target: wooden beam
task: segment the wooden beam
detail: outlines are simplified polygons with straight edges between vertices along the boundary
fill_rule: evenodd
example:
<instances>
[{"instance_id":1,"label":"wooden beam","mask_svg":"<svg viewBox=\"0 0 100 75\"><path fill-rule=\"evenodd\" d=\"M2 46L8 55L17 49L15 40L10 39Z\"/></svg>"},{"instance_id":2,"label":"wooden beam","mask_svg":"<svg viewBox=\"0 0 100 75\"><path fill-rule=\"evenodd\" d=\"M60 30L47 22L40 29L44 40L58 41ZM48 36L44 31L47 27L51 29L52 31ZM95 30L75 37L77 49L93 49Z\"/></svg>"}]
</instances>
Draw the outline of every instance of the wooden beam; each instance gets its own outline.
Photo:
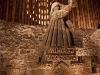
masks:
<instances>
[{"instance_id":1,"label":"wooden beam","mask_svg":"<svg viewBox=\"0 0 100 75\"><path fill-rule=\"evenodd\" d=\"M20 2L19 7L19 23L22 23L22 0L20 0L19 4Z\"/></svg>"},{"instance_id":2,"label":"wooden beam","mask_svg":"<svg viewBox=\"0 0 100 75\"><path fill-rule=\"evenodd\" d=\"M16 0L13 0L13 2L12 7L13 5L12 12L12 20L10 21L15 22L15 17L16 5Z\"/></svg>"},{"instance_id":3,"label":"wooden beam","mask_svg":"<svg viewBox=\"0 0 100 75\"><path fill-rule=\"evenodd\" d=\"M22 0L23 4L22 5L22 24L25 23L25 0Z\"/></svg>"}]
</instances>

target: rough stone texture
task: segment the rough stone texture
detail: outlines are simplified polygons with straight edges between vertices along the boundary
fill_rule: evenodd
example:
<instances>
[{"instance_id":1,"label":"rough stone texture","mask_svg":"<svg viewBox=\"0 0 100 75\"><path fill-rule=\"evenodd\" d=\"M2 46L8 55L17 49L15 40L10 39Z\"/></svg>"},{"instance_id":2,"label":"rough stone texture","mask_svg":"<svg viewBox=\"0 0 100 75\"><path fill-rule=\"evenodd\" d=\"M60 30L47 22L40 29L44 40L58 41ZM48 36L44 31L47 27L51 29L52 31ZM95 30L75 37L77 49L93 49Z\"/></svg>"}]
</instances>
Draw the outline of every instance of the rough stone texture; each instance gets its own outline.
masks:
<instances>
[{"instance_id":1,"label":"rough stone texture","mask_svg":"<svg viewBox=\"0 0 100 75\"><path fill-rule=\"evenodd\" d=\"M90 37L91 39L95 44L96 45L100 46L100 29L96 30Z\"/></svg>"},{"instance_id":2,"label":"rough stone texture","mask_svg":"<svg viewBox=\"0 0 100 75\"><path fill-rule=\"evenodd\" d=\"M33 62L38 62L38 49L40 45L43 38L43 36L45 32L47 27L45 26L46 27L42 26L36 26L38 25L34 26L27 25L17 24L9 23L4 21L0 21L0 74L1 72L1 71L6 69L7 68L20 68L24 70L27 67L34 67L36 66L33 66L37 64ZM25 72L20 72L23 73ZM30 64L31 63L33 64Z\"/></svg>"},{"instance_id":3,"label":"rough stone texture","mask_svg":"<svg viewBox=\"0 0 100 75\"><path fill-rule=\"evenodd\" d=\"M26 75L41 75L46 74L44 75L49 75L53 72L52 71L56 65L55 66L51 66L53 65L52 62L37 63L38 61L38 55L39 49L38 49L41 44L44 35L47 29L47 26L30 25L16 24L3 21L0 21L0 75L6 75L6 73L10 73L7 75L14 75L15 72L18 72L15 74ZM81 51L85 53L82 55L83 61L84 62L78 63L80 62L75 62L72 64L70 64L70 61L65 61L63 62L67 62L68 66L73 68L73 71L78 71L74 73L80 72L79 73L79 75L91 75L92 71L91 70L92 63L93 64L96 64L98 72L99 74L100 72L100 68L99 64L100 60L99 54L100 56L100 48L92 42L89 36L91 36L95 31L96 30L84 29L75 29L75 34L73 33L75 45L76 45L77 50L83 50ZM90 55L88 55L83 51L89 51L90 53ZM94 57L96 56L99 58L95 59ZM76 69L72 67L77 67ZM79 55L80 56L78 53L77 56ZM91 57L92 54L93 57ZM57 62L56 64L58 64ZM92 62L93 60L93 63Z\"/></svg>"}]
</instances>

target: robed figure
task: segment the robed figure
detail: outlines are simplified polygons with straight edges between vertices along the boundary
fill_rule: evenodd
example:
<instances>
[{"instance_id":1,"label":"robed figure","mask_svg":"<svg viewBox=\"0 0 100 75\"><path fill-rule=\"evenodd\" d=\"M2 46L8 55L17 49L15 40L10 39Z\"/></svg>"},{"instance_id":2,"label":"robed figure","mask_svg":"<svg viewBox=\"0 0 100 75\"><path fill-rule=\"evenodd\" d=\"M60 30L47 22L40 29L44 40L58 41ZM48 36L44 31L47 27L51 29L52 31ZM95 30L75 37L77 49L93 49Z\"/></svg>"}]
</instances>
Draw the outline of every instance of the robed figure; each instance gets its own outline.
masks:
<instances>
[{"instance_id":1,"label":"robed figure","mask_svg":"<svg viewBox=\"0 0 100 75\"><path fill-rule=\"evenodd\" d=\"M64 22L63 18L67 16L68 14L72 9L73 8L75 8L77 4L78 3L74 0L75 1L71 0L68 0L69 5L68 3L68 5L64 5L58 2L54 2L51 7L50 18L50 23L43 39L43 41L41 45L41 47L56 47L54 46L58 47L58 46L62 47L66 47L67 48L72 46L72 42L71 31L69 30L73 30L74 26L73 28L71 21L67 20L68 21ZM43 50L42 52L43 48L41 51L40 57L41 56L43 56L44 52Z\"/></svg>"}]
</instances>

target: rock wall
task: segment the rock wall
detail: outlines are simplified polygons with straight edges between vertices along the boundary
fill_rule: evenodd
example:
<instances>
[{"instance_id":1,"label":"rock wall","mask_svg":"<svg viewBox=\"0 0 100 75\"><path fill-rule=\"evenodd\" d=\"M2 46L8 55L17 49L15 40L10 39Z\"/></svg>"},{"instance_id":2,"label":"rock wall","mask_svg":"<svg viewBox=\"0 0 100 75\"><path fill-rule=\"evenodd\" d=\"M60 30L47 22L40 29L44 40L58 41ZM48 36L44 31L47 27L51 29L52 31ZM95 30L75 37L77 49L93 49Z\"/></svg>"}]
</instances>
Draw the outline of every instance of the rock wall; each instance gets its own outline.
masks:
<instances>
[{"instance_id":1,"label":"rock wall","mask_svg":"<svg viewBox=\"0 0 100 75\"><path fill-rule=\"evenodd\" d=\"M47 28L46 26L42 26L34 25L35 26L30 25L16 24L3 21L0 21L0 72L2 72L6 70L8 68L17 68L24 69L20 71L22 71L27 67L35 67L35 63L33 63L31 66L31 62L39 62L38 61L38 49L40 45L43 38L43 36ZM22 72L20 73L24 73L26 72Z\"/></svg>"},{"instance_id":2,"label":"rock wall","mask_svg":"<svg viewBox=\"0 0 100 75\"><path fill-rule=\"evenodd\" d=\"M45 65L37 63L38 62L38 58L39 54L38 55L39 49L39 48L43 39L43 37L47 29L47 26L32 25L28 25L13 23L7 22L0 20L0 75L14 75L16 72L16 75L31 75L33 74L40 75L40 71L42 75L45 73L48 75L50 75L51 71L51 68L43 69L41 69L41 66L45 66ZM92 49L93 53L91 55L99 53L96 51L100 50L100 49L97 49L98 47L94 45L92 41L88 37L92 35L93 32L95 32L95 30L83 29L75 29L75 30L74 34L73 32L74 40L76 47L80 47L87 51L91 51ZM87 57L83 57L83 60L85 60L83 65L85 66L84 69L85 73L83 74L87 75L91 74L91 57L89 56ZM48 64L50 63L46 64L50 67L51 67L52 64ZM97 67L98 71L100 70L99 66L98 68ZM39 69L34 69L37 68ZM95 63L97 63L96 61ZM87 66L88 64L88 68ZM88 70L90 71L87 71Z\"/></svg>"}]
</instances>

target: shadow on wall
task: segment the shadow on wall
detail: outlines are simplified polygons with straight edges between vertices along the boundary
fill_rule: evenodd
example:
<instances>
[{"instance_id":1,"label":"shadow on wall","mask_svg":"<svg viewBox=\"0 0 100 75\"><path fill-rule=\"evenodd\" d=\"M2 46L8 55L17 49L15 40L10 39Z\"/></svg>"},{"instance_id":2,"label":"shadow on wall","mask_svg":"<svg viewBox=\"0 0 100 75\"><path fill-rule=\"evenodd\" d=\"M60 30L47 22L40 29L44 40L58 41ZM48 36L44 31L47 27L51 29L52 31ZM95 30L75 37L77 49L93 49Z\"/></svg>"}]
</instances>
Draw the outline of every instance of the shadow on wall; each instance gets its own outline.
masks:
<instances>
[{"instance_id":1,"label":"shadow on wall","mask_svg":"<svg viewBox=\"0 0 100 75\"><path fill-rule=\"evenodd\" d=\"M98 24L98 29L100 29L100 24Z\"/></svg>"},{"instance_id":2,"label":"shadow on wall","mask_svg":"<svg viewBox=\"0 0 100 75\"><path fill-rule=\"evenodd\" d=\"M0 71L0 75L7 75L6 71Z\"/></svg>"}]
</instances>

